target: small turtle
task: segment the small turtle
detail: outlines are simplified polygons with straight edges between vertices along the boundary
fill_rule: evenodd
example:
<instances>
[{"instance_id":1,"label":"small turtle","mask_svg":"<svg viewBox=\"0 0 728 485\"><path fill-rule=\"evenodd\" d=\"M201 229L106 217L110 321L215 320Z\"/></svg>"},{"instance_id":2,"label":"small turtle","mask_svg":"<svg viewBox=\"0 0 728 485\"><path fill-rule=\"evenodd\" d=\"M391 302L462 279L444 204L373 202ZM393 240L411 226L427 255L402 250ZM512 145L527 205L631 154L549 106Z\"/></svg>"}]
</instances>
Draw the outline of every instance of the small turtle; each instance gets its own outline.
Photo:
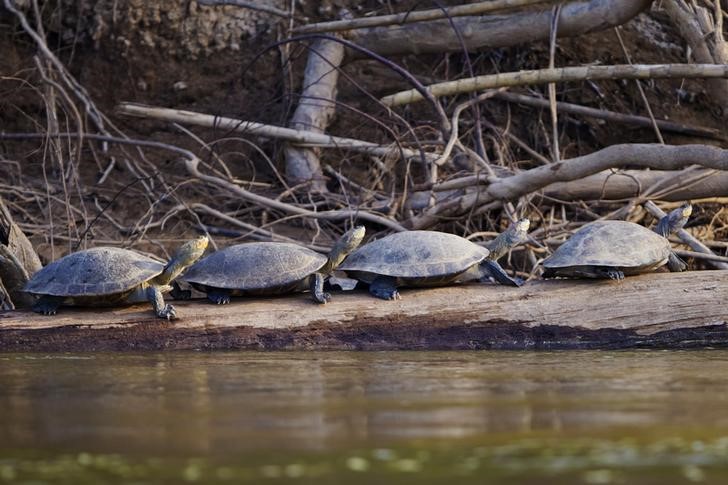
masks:
<instances>
[{"instance_id":1,"label":"small turtle","mask_svg":"<svg viewBox=\"0 0 728 485\"><path fill-rule=\"evenodd\" d=\"M166 265L148 257L130 250L111 247L98 247L73 253L57 260L35 273L25 287L25 291L40 297L33 305L33 311L47 315L55 315L60 305L86 306L95 307L137 303L147 300L151 302L158 317L168 319L176 318L176 312L173 306L164 302L162 293L171 290L170 283L188 266L196 261L203 254L208 243L208 237L202 236L181 246Z\"/></svg>"},{"instance_id":2,"label":"small turtle","mask_svg":"<svg viewBox=\"0 0 728 485\"><path fill-rule=\"evenodd\" d=\"M632 275L651 271L666 264L671 271L684 271L688 266L673 252L667 237L684 226L692 212L691 204L686 203L662 218L653 231L629 221L598 221L585 226L576 232L542 263L545 269L542 277L607 278L621 281L625 275Z\"/></svg>"},{"instance_id":3,"label":"small turtle","mask_svg":"<svg viewBox=\"0 0 728 485\"><path fill-rule=\"evenodd\" d=\"M209 300L217 304L228 304L231 296L252 295L274 295L310 289L313 298L316 302L324 304L330 300L330 295L323 291L324 279L343 261L345 257L359 245L365 234L365 228L359 225L345 233L334 246L327 256L296 244L275 242L263 242L238 244L210 254L191 267L182 278L198 290L206 293Z\"/></svg>"},{"instance_id":4,"label":"small turtle","mask_svg":"<svg viewBox=\"0 0 728 485\"><path fill-rule=\"evenodd\" d=\"M401 286L420 287L442 286L450 283L474 280L486 281L492 279L501 284L520 287L522 281L509 277L496 261L512 247L525 241L530 221L523 218L512 225L485 248L459 236L435 231L411 231L396 233L366 244L351 254L339 268L352 277L369 285L369 291L374 296L388 301L401 298L396 288Z\"/></svg>"}]
</instances>

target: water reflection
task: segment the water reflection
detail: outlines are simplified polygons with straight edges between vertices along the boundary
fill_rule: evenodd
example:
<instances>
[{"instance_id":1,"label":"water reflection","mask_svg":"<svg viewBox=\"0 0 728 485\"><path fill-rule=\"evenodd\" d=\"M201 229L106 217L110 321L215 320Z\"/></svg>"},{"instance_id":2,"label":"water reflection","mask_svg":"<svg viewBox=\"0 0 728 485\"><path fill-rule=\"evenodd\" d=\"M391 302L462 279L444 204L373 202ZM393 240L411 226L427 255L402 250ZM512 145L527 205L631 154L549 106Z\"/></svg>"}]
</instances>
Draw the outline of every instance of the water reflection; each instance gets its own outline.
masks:
<instances>
[{"instance_id":1,"label":"water reflection","mask_svg":"<svg viewBox=\"0 0 728 485\"><path fill-rule=\"evenodd\" d=\"M3 448L61 448L104 452L214 454L269 450L335 450L344 447L384 447L415 439L468 440L490 443L545 435L559 437L606 436L627 432L633 436L706 430L713 436L728 435L728 352L510 352L260 353L164 353L156 354L0 355L0 434Z\"/></svg>"}]
</instances>

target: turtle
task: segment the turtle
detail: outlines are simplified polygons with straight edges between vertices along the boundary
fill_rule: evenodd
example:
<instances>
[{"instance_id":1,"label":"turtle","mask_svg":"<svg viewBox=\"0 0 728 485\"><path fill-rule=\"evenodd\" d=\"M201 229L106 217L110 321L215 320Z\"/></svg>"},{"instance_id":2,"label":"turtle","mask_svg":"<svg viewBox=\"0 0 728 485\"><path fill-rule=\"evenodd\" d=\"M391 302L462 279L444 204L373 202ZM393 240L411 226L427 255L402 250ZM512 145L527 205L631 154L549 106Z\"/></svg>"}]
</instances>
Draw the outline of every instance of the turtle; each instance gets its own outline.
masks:
<instances>
[{"instance_id":1,"label":"turtle","mask_svg":"<svg viewBox=\"0 0 728 485\"><path fill-rule=\"evenodd\" d=\"M598 221L585 226L572 235L569 239L556 249L552 255L543 261L544 271L543 278L565 277L580 278L596 278L622 280L626 276L652 271L666 264L670 271L683 271L688 267L673 251L667 237L684 226L692 212L692 205L685 203L660 219L653 231L638 224L626 221Z\"/></svg>"},{"instance_id":2,"label":"turtle","mask_svg":"<svg viewBox=\"0 0 728 485\"><path fill-rule=\"evenodd\" d=\"M373 296L387 300L401 299L397 288L401 286L416 287L444 286L451 283L473 280L485 281L492 279L501 284L519 287L523 281L509 277L496 261L512 247L526 241L529 219L521 219L514 223L485 248L457 235L437 231L417 230L395 233L367 244L352 253L339 268L349 276L369 285L369 291Z\"/></svg>"},{"instance_id":3,"label":"turtle","mask_svg":"<svg viewBox=\"0 0 728 485\"><path fill-rule=\"evenodd\" d=\"M358 247L364 236L366 229L362 226L357 226L346 232L337 242L327 256L297 244L280 242L257 242L238 244L212 253L189 268L182 278L194 288L205 293L210 301L216 304L228 304L232 296L254 295L259 296L284 294L289 292L310 290L313 298L316 302L324 304L330 301L331 295L323 291L324 281L349 253Z\"/></svg>"},{"instance_id":4,"label":"turtle","mask_svg":"<svg viewBox=\"0 0 728 485\"><path fill-rule=\"evenodd\" d=\"M202 256L209 241L207 236L202 236L181 245L167 265L132 250L114 247L97 247L72 253L57 260L35 273L26 285L24 291L39 297L32 306L33 311L47 315L55 315L59 306L64 305L97 307L136 303L149 300L152 304L157 317L168 319L177 318L173 305L165 304L162 294L171 290L171 282L187 267Z\"/></svg>"}]
</instances>

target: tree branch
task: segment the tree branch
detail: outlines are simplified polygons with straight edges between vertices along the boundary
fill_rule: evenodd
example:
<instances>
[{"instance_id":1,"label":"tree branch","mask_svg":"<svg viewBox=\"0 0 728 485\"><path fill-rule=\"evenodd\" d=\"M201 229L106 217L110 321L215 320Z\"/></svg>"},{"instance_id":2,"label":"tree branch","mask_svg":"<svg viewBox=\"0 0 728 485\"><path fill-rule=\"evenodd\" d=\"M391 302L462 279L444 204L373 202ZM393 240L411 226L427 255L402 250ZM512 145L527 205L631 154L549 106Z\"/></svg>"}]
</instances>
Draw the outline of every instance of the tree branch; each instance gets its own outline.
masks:
<instances>
[{"instance_id":1,"label":"tree branch","mask_svg":"<svg viewBox=\"0 0 728 485\"><path fill-rule=\"evenodd\" d=\"M518 86L590 80L627 79L693 78L728 78L728 65L704 64L674 64L634 65L584 66L522 71L479 76L434 84L427 86L428 93L435 97L459 94L507 86L511 87ZM413 103L424 99L419 91L407 90L383 97L380 102L388 106L394 106Z\"/></svg>"},{"instance_id":2,"label":"tree branch","mask_svg":"<svg viewBox=\"0 0 728 485\"><path fill-rule=\"evenodd\" d=\"M410 23L474 15L480 15L489 12L550 2L554 0L490 0L490 1L450 7L448 8L406 12L395 14L325 22L304 25L293 29L293 33L300 34L328 32L336 32L348 30L384 26L396 24L400 25Z\"/></svg>"},{"instance_id":3,"label":"tree branch","mask_svg":"<svg viewBox=\"0 0 728 485\"><path fill-rule=\"evenodd\" d=\"M287 140L302 146L334 147L381 156L387 156L393 153L401 153L404 157L416 159L420 158L420 152L403 148L382 146L375 143L300 130L223 117L188 111L125 102L120 104L115 108L119 114L179 123L250 134L255 136ZM437 154L426 154L426 158L431 161L437 158Z\"/></svg>"},{"instance_id":4,"label":"tree branch","mask_svg":"<svg viewBox=\"0 0 728 485\"><path fill-rule=\"evenodd\" d=\"M355 30L347 33L346 37L360 46L386 56L429 53L462 52L465 47L469 52L518 45L527 45L548 39L551 28L551 8L547 7L539 10L499 15L464 17L402 25ZM572 37L610 28L625 23L650 6L653 0L572 0L562 6L557 28L559 37ZM464 44L460 42L457 32L462 33ZM352 56L360 54L352 52Z\"/></svg>"},{"instance_id":5,"label":"tree branch","mask_svg":"<svg viewBox=\"0 0 728 485\"><path fill-rule=\"evenodd\" d=\"M728 170L728 150L702 145L685 145L677 146L653 144L622 144L611 146L591 154L535 168L495 181L475 194L469 194L457 199L438 204L423 213L408 220L405 225L413 229L424 229L437 223L441 218L463 213L493 202L507 200L515 200L522 196L535 192L553 183L577 180L611 168L631 166L667 170L675 170L689 165L698 164L708 168L720 170Z\"/></svg>"}]
</instances>

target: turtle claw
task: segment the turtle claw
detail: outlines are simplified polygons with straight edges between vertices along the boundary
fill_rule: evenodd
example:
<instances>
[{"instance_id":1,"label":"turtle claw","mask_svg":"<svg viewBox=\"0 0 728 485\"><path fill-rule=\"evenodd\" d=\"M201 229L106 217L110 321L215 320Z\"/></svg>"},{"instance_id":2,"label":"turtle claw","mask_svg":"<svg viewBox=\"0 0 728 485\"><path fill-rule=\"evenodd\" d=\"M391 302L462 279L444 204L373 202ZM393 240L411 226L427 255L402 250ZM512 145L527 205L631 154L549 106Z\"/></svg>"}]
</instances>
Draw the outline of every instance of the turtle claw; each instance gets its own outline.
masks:
<instances>
[{"instance_id":1,"label":"turtle claw","mask_svg":"<svg viewBox=\"0 0 728 485\"><path fill-rule=\"evenodd\" d=\"M606 275L612 280L619 281L623 281L625 276L623 272L618 270L611 269L606 271Z\"/></svg>"},{"instance_id":2,"label":"turtle claw","mask_svg":"<svg viewBox=\"0 0 728 485\"><path fill-rule=\"evenodd\" d=\"M326 292L323 292L319 294L314 293L314 299L317 303L321 304L325 304L331 301L331 294Z\"/></svg>"},{"instance_id":3,"label":"turtle claw","mask_svg":"<svg viewBox=\"0 0 728 485\"><path fill-rule=\"evenodd\" d=\"M58 307L60 306L62 299L58 299L54 297L50 296L41 296L32 306L32 310L37 313L48 316L52 316L57 314Z\"/></svg>"},{"instance_id":4,"label":"turtle claw","mask_svg":"<svg viewBox=\"0 0 728 485\"><path fill-rule=\"evenodd\" d=\"M218 305L225 305L230 303L230 295L223 293L208 293L207 296L210 301Z\"/></svg>"},{"instance_id":5,"label":"turtle claw","mask_svg":"<svg viewBox=\"0 0 728 485\"><path fill-rule=\"evenodd\" d=\"M175 307L170 304L166 304L162 309L157 312L157 316L168 320L177 319Z\"/></svg>"},{"instance_id":6,"label":"turtle claw","mask_svg":"<svg viewBox=\"0 0 728 485\"><path fill-rule=\"evenodd\" d=\"M390 301L401 300L401 296L398 291L394 288L391 289L387 288L376 288L371 290L371 294L376 297L382 299Z\"/></svg>"},{"instance_id":7,"label":"turtle claw","mask_svg":"<svg viewBox=\"0 0 728 485\"><path fill-rule=\"evenodd\" d=\"M400 300L401 297L397 290L395 279L387 276L379 276L370 284L369 288L370 294L378 298L386 300Z\"/></svg>"}]
</instances>

